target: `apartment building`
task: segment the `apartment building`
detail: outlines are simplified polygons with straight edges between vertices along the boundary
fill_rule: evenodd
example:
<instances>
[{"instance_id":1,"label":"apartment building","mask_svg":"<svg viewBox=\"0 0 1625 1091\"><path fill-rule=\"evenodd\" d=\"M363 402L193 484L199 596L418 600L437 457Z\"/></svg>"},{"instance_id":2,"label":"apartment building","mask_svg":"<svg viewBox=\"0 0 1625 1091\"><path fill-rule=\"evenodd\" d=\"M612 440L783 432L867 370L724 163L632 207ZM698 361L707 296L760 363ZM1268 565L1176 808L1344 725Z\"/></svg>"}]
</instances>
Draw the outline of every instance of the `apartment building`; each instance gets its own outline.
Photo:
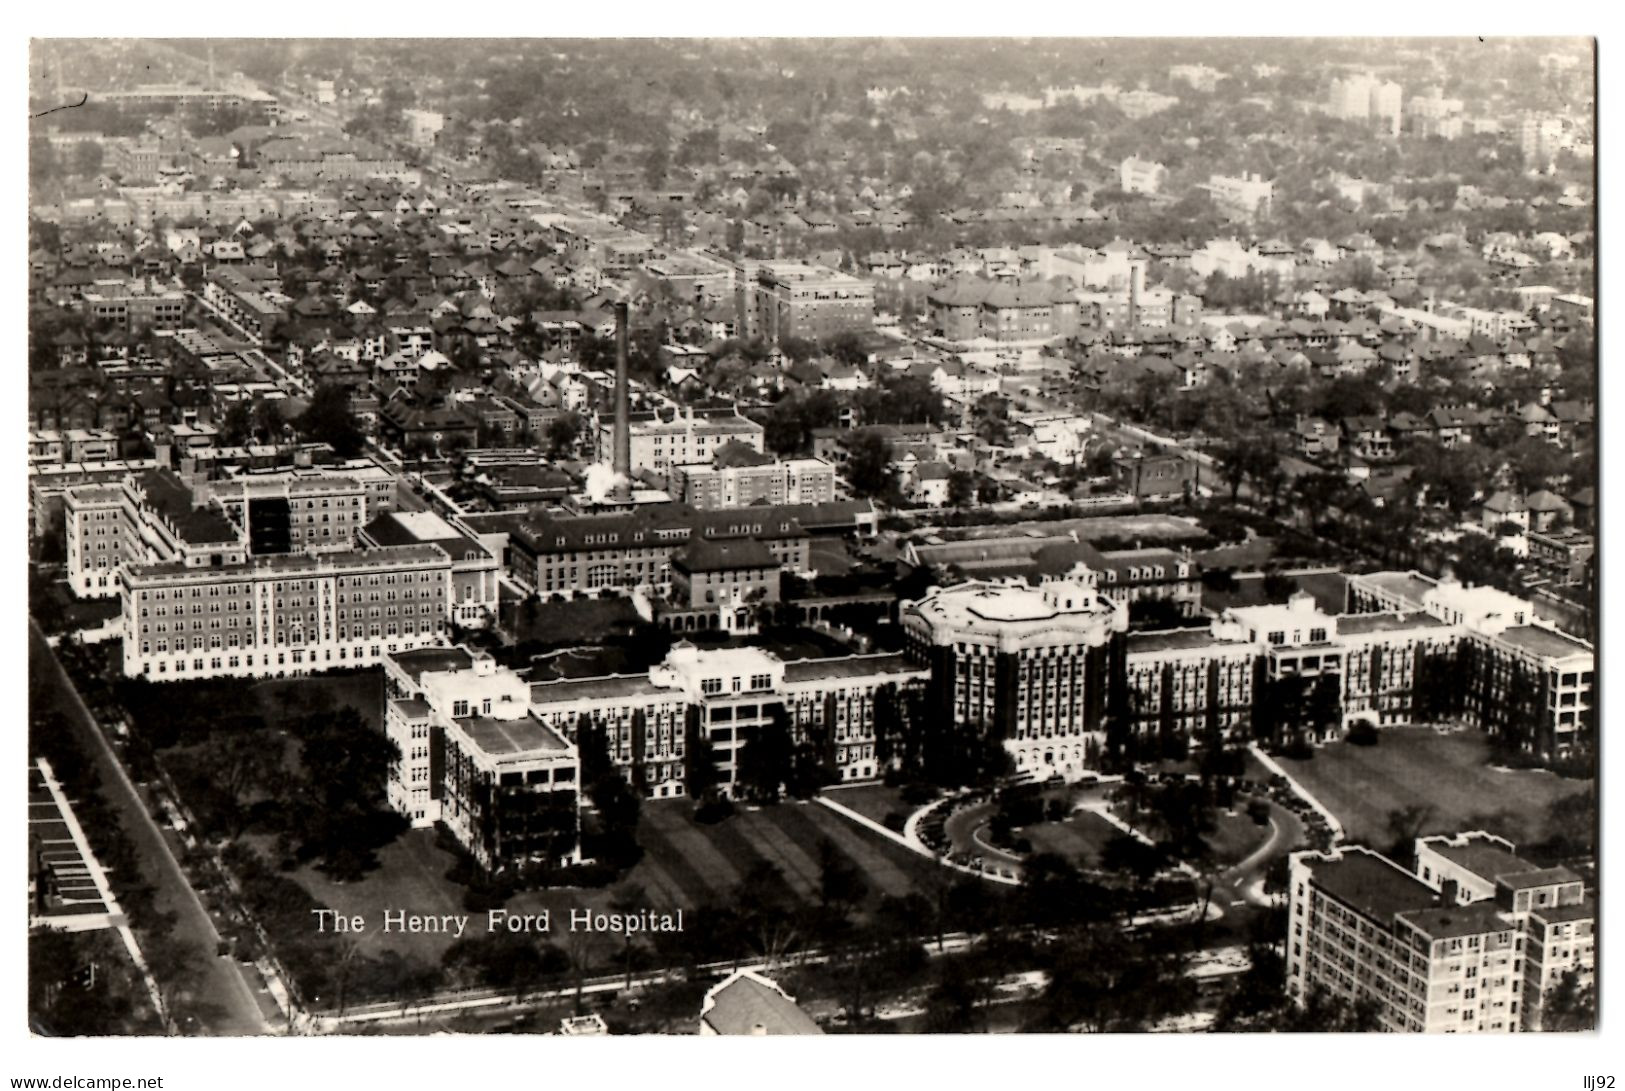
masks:
<instances>
[{"instance_id":1,"label":"apartment building","mask_svg":"<svg viewBox=\"0 0 1625 1091\"><path fill-rule=\"evenodd\" d=\"M1273 183L1252 172L1239 177L1212 175L1204 187L1210 194L1216 206L1233 219L1248 221L1267 219L1271 216L1273 197Z\"/></svg>"},{"instance_id":2,"label":"apartment building","mask_svg":"<svg viewBox=\"0 0 1625 1091\"><path fill-rule=\"evenodd\" d=\"M1126 194L1154 194L1159 192L1167 178L1168 170L1162 163L1131 156L1122 160L1119 166L1119 186Z\"/></svg>"},{"instance_id":3,"label":"apartment building","mask_svg":"<svg viewBox=\"0 0 1625 1091\"><path fill-rule=\"evenodd\" d=\"M534 861L553 865L579 862L579 757L575 744L560 731L541 722L530 709L530 687L517 673L497 666L488 655L457 647L405 651L384 657L384 721L386 734L398 747L399 757L390 768L387 790L390 805L418 828L442 823L483 867Z\"/></svg>"},{"instance_id":4,"label":"apartment building","mask_svg":"<svg viewBox=\"0 0 1625 1091\"><path fill-rule=\"evenodd\" d=\"M772 261L760 263L754 288L754 314L751 331L775 342L789 337L818 341L841 332L866 332L873 329L875 308L874 283L822 267L798 262Z\"/></svg>"},{"instance_id":5,"label":"apartment building","mask_svg":"<svg viewBox=\"0 0 1625 1091\"><path fill-rule=\"evenodd\" d=\"M329 554L244 557L218 565L180 562L126 565L121 578L124 673L159 681L198 677L280 677L334 668L374 665L387 654L446 642L451 594L451 558L435 545L412 545Z\"/></svg>"},{"instance_id":6,"label":"apartment building","mask_svg":"<svg viewBox=\"0 0 1625 1091\"><path fill-rule=\"evenodd\" d=\"M932 290L928 297L933 326L942 336L955 341L986 339L1001 342L1041 342L1076 334L1079 324L1079 299L1071 289L1046 281L1033 281L1017 284L978 279L961 279Z\"/></svg>"},{"instance_id":7,"label":"apartment building","mask_svg":"<svg viewBox=\"0 0 1625 1091\"><path fill-rule=\"evenodd\" d=\"M1452 689L1460 694L1462 717L1489 733L1508 739L1525 751L1547 760L1574 756L1593 748L1595 665L1593 646L1538 618L1531 602L1493 588L1464 586L1454 579L1435 580L1413 571L1374 573L1348 577L1347 589L1349 611L1398 610L1422 612L1454 628L1459 634L1455 659L1457 677Z\"/></svg>"},{"instance_id":8,"label":"apartment building","mask_svg":"<svg viewBox=\"0 0 1625 1091\"><path fill-rule=\"evenodd\" d=\"M254 345L263 345L272 337L275 327L287 317L286 310L263 295L263 284L234 268L216 267L205 280L202 298L222 317L231 323Z\"/></svg>"},{"instance_id":9,"label":"apartment building","mask_svg":"<svg viewBox=\"0 0 1625 1091\"><path fill-rule=\"evenodd\" d=\"M744 507L764 501L770 504L804 504L829 502L835 499L836 472L834 466L822 459L808 458L773 461L767 458L731 459L719 455L711 464L673 466L670 473L671 491L675 500L703 510Z\"/></svg>"},{"instance_id":10,"label":"apartment building","mask_svg":"<svg viewBox=\"0 0 1625 1091\"><path fill-rule=\"evenodd\" d=\"M670 554L694 538L705 540L758 539L783 567L795 572L809 571L809 535L797 516L784 507L762 505L746 509L697 510L684 504L653 506L623 514L582 516L542 512L516 527L510 536L508 563L511 578L541 594L567 597L640 588L657 597L667 597L671 590Z\"/></svg>"},{"instance_id":11,"label":"apartment building","mask_svg":"<svg viewBox=\"0 0 1625 1091\"><path fill-rule=\"evenodd\" d=\"M1447 1033L1511 1033L1540 1029L1544 1001L1565 972L1573 971L1590 984L1595 960L1595 907L1579 877L1564 867L1543 869L1517 857L1511 843L1481 832L1418 839L1414 873L1367 848L1347 847L1322 853L1300 852L1291 856L1287 956L1287 993L1301 1004L1315 988L1352 1002L1367 1000L1376 1004L1380 1026L1389 1031Z\"/></svg>"},{"instance_id":12,"label":"apartment building","mask_svg":"<svg viewBox=\"0 0 1625 1091\"><path fill-rule=\"evenodd\" d=\"M647 469L662 475L669 475L674 467L708 463L725 444L739 444L759 454L764 450L764 427L756 422L732 412L717 415L697 414L690 408L674 410L669 420L658 412L632 415L629 431L630 464L633 470ZM614 420L610 415L600 421L597 441L601 459L613 449Z\"/></svg>"},{"instance_id":13,"label":"apartment building","mask_svg":"<svg viewBox=\"0 0 1625 1091\"><path fill-rule=\"evenodd\" d=\"M86 317L95 322L107 322L130 330L179 328L185 320L186 294L178 287L167 287L150 280L131 279L96 283L82 293L81 308Z\"/></svg>"}]
</instances>

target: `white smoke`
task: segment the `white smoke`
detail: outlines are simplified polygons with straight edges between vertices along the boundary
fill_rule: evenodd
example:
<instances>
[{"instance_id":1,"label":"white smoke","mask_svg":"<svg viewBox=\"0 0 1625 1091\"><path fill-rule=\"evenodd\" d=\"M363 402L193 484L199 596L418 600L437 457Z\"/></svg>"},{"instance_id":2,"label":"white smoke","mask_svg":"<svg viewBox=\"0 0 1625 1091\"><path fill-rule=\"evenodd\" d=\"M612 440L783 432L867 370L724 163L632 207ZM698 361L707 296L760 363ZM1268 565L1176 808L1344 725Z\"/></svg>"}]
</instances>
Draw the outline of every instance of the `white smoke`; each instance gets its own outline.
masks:
<instances>
[{"instance_id":1,"label":"white smoke","mask_svg":"<svg viewBox=\"0 0 1625 1091\"><path fill-rule=\"evenodd\" d=\"M623 483L629 483L628 479L614 470L612 466L604 463L594 463L587 470L585 476L585 489L588 496L594 503L602 503L609 499L617 486Z\"/></svg>"}]
</instances>

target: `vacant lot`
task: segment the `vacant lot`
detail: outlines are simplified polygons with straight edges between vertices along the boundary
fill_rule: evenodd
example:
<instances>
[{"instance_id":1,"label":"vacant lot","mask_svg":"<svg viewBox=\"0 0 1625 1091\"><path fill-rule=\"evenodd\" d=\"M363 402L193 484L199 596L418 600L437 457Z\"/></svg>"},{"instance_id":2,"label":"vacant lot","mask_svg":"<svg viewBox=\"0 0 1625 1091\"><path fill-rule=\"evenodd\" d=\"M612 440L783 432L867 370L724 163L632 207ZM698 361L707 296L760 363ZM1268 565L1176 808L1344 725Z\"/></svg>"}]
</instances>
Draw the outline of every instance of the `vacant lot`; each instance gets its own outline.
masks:
<instances>
[{"instance_id":1,"label":"vacant lot","mask_svg":"<svg viewBox=\"0 0 1625 1091\"><path fill-rule=\"evenodd\" d=\"M1553 801L1584 790L1590 782L1564 779L1548 772L1532 770L1498 771L1484 763L1489 747L1480 735L1464 732L1441 736L1428 728L1384 729L1377 747L1361 747L1338 741L1322 748L1311 761L1276 760L1340 819L1350 839L1380 845L1389 841L1388 815L1414 805L1431 809L1422 827L1425 834L1484 829L1520 844L1547 837L1546 816Z\"/></svg>"},{"instance_id":2,"label":"vacant lot","mask_svg":"<svg viewBox=\"0 0 1625 1091\"><path fill-rule=\"evenodd\" d=\"M624 881L641 887L648 905L686 908L732 901L744 877L762 861L777 867L790 889L809 902L818 899L820 842L826 840L863 875L873 898L883 895L903 896L919 888L937 865L871 833L817 803L787 803L755 810L744 809L715 826L694 823L687 801L646 801L637 837L646 853ZM320 902L344 914L362 914L368 921L368 947L389 948L436 964L454 935L381 933L382 913L387 908L423 914L464 913L461 888L444 878L454 858L436 846L433 830L413 830L380 852L381 867L359 882L336 884L310 867L293 876ZM604 909L615 896L614 888L545 890L522 893L506 905L511 913L535 913L548 908L556 922L574 908ZM483 917L470 923L470 935L483 928ZM564 935L557 922L552 930L556 941Z\"/></svg>"}]
</instances>

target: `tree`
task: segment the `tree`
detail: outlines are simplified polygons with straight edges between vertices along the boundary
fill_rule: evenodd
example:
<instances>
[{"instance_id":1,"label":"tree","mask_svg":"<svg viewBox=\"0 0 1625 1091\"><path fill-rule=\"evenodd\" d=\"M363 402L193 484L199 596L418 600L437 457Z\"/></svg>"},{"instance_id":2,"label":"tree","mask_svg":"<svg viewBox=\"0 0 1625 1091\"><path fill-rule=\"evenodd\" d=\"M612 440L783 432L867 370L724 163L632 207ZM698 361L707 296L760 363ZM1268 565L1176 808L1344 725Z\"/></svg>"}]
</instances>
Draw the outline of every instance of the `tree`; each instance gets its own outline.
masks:
<instances>
[{"instance_id":1,"label":"tree","mask_svg":"<svg viewBox=\"0 0 1625 1091\"><path fill-rule=\"evenodd\" d=\"M746 740L740 752L737 775L738 787L749 798L760 803L774 803L778 801L782 787L790 777L793 754L789 715L781 705L776 705L768 723L757 727Z\"/></svg>"},{"instance_id":2,"label":"tree","mask_svg":"<svg viewBox=\"0 0 1625 1091\"><path fill-rule=\"evenodd\" d=\"M711 797L720 781L715 759L715 748L697 716L698 709L691 709L686 730L685 777L687 791L690 797L698 801Z\"/></svg>"},{"instance_id":3,"label":"tree","mask_svg":"<svg viewBox=\"0 0 1625 1091\"><path fill-rule=\"evenodd\" d=\"M335 384L324 384L316 388L307 407L295 420L295 428L307 441L327 443L339 457L353 457L362 451L365 440L359 424L351 408L350 392L346 387Z\"/></svg>"},{"instance_id":4,"label":"tree","mask_svg":"<svg viewBox=\"0 0 1625 1091\"><path fill-rule=\"evenodd\" d=\"M976 495L976 479L974 474L968 470L957 468L949 472L947 488L947 503L951 508L962 509L974 503Z\"/></svg>"},{"instance_id":5,"label":"tree","mask_svg":"<svg viewBox=\"0 0 1625 1091\"><path fill-rule=\"evenodd\" d=\"M560 414L548 421L545 432L547 448L551 458L563 458L574 452L576 444L583 429L583 423L579 414L571 411Z\"/></svg>"},{"instance_id":6,"label":"tree","mask_svg":"<svg viewBox=\"0 0 1625 1091\"><path fill-rule=\"evenodd\" d=\"M995 447L1008 446L1010 439L1010 424L1008 412L1008 399L996 392L990 392L981 396L973 406L973 413L976 419L975 433L985 444Z\"/></svg>"},{"instance_id":7,"label":"tree","mask_svg":"<svg viewBox=\"0 0 1625 1091\"><path fill-rule=\"evenodd\" d=\"M854 494L865 498L888 497L896 493L896 472L892 462L890 447L884 435L873 429L862 429L853 434L847 446L846 476L848 484Z\"/></svg>"},{"instance_id":8,"label":"tree","mask_svg":"<svg viewBox=\"0 0 1625 1091\"><path fill-rule=\"evenodd\" d=\"M1595 985L1588 983L1582 985L1575 969L1564 972L1558 983L1546 997L1542 1013L1541 1030L1556 1032L1587 1032L1596 1029L1596 1008Z\"/></svg>"}]
</instances>

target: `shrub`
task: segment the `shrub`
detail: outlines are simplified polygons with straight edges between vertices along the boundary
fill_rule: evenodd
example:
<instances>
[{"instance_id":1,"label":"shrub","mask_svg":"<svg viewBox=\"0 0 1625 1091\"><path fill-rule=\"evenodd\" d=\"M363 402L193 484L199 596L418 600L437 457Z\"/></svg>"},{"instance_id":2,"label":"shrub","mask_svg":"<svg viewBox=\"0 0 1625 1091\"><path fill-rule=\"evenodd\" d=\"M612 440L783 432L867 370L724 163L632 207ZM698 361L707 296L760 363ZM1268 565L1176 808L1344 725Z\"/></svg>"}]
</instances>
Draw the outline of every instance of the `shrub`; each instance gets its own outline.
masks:
<instances>
[{"instance_id":1,"label":"shrub","mask_svg":"<svg viewBox=\"0 0 1625 1091\"><path fill-rule=\"evenodd\" d=\"M723 796L699 804L694 811L694 820L702 824L713 824L718 823L733 815L735 811L732 801Z\"/></svg>"},{"instance_id":2,"label":"shrub","mask_svg":"<svg viewBox=\"0 0 1625 1091\"><path fill-rule=\"evenodd\" d=\"M1355 721L1349 728L1346 737L1348 742L1353 745L1364 746L1374 746L1379 743L1380 735L1377 727L1371 720L1363 718Z\"/></svg>"}]
</instances>

